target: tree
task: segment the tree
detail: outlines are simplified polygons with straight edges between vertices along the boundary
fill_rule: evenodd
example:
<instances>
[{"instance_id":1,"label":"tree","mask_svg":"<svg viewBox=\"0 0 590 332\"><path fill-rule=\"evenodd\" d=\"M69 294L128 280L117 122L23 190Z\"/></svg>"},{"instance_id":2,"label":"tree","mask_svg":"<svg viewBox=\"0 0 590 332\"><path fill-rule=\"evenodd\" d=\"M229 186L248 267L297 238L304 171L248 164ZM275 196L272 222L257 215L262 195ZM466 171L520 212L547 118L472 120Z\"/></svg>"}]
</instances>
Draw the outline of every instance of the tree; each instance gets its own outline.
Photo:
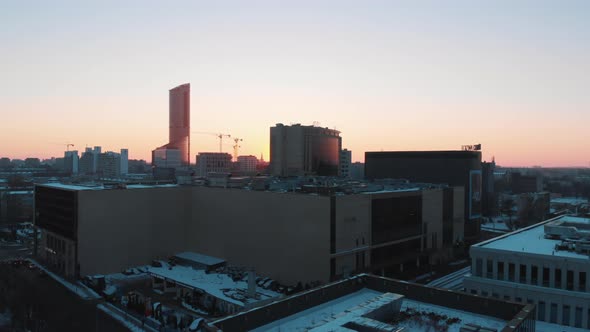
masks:
<instances>
[{"instance_id":1,"label":"tree","mask_svg":"<svg viewBox=\"0 0 590 332\"><path fill-rule=\"evenodd\" d=\"M515 204L514 200L512 197L508 197L503 200L502 201L501 206L501 210L502 214L508 216L509 220L506 224L509 228L510 230L514 230L516 227L515 223L513 223L512 217L514 216L515 212L513 208Z\"/></svg>"}]
</instances>

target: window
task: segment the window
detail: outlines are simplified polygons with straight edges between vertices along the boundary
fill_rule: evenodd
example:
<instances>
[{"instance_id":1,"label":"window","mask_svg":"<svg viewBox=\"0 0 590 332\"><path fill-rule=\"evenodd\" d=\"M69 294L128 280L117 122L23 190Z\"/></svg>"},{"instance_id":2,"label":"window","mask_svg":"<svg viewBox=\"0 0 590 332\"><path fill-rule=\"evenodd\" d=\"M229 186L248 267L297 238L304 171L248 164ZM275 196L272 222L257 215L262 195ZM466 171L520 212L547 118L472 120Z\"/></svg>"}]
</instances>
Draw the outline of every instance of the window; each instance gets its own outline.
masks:
<instances>
[{"instance_id":1,"label":"window","mask_svg":"<svg viewBox=\"0 0 590 332\"><path fill-rule=\"evenodd\" d=\"M483 291L482 290L481 295L487 297L488 296L488 292L487 291Z\"/></svg>"},{"instance_id":2,"label":"window","mask_svg":"<svg viewBox=\"0 0 590 332\"><path fill-rule=\"evenodd\" d=\"M553 303L551 303L550 308L550 323L557 323L557 304Z\"/></svg>"},{"instance_id":3,"label":"window","mask_svg":"<svg viewBox=\"0 0 590 332\"><path fill-rule=\"evenodd\" d=\"M537 319L541 321L546 321L545 314L545 303L544 301L540 301L538 302L537 311Z\"/></svg>"},{"instance_id":4,"label":"window","mask_svg":"<svg viewBox=\"0 0 590 332\"><path fill-rule=\"evenodd\" d=\"M504 297L504 300L508 300L509 301L511 299L509 295L504 295L503 299Z\"/></svg>"},{"instance_id":5,"label":"window","mask_svg":"<svg viewBox=\"0 0 590 332\"><path fill-rule=\"evenodd\" d=\"M497 262L497 279L500 280L504 280L504 262Z\"/></svg>"},{"instance_id":6,"label":"window","mask_svg":"<svg viewBox=\"0 0 590 332\"><path fill-rule=\"evenodd\" d=\"M557 267L554 271L555 287L556 288L562 288L562 281L561 274L562 270L558 268Z\"/></svg>"},{"instance_id":7,"label":"window","mask_svg":"<svg viewBox=\"0 0 590 332\"><path fill-rule=\"evenodd\" d=\"M582 327L582 323L583 309L582 307L576 307L575 309L574 326L578 328L580 328Z\"/></svg>"},{"instance_id":8,"label":"window","mask_svg":"<svg viewBox=\"0 0 590 332\"><path fill-rule=\"evenodd\" d=\"M550 285L550 269L546 267L543 267L543 286L545 287L549 287Z\"/></svg>"},{"instance_id":9,"label":"window","mask_svg":"<svg viewBox=\"0 0 590 332\"><path fill-rule=\"evenodd\" d=\"M562 325L570 326L570 306L568 305L563 305L562 321Z\"/></svg>"},{"instance_id":10,"label":"window","mask_svg":"<svg viewBox=\"0 0 590 332\"><path fill-rule=\"evenodd\" d=\"M488 259L486 263L487 265L487 275L486 273L487 278L493 278L493 261L490 259Z\"/></svg>"},{"instance_id":11,"label":"window","mask_svg":"<svg viewBox=\"0 0 590 332\"><path fill-rule=\"evenodd\" d=\"M579 290L584 291L586 290L586 272L579 272Z\"/></svg>"},{"instance_id":12,"label":"window","mask_svg":"<svg viewBox=\"0 0 590 332\"><path fill-rule=\"evenodd\" d=\"M566 286L567 290L573 290L574 288L574 271L570 270L567 270L566 277Z\"/></svg>"},{"instance_id":13,"label":"window","mask_svg":"<svg viewBox=\"0 0 590 332\"><path fill-rule=\"evenodd\" d=\"M538 267L533 265L532 267L531 265L531 284L536 285L538 282Z\"/></svg>"},{"instance_id":14,"label":"window","mask_svg":"<svg viewBox=\"0 0 590 332\"><path fill-rule=\"evenodd\" d=\"M478 277L482 277L483 275L482 269L483 267L482 259L481 258L477 258L476 261L475 273L473 274Z\"/></svg>"},{"instance_id":15,"label":"window","mask_svg":"<svg viewBox=\"0 0 590 332\"><path fill-rule=\"evenodd\" d=\"M519 269L519 279L520 283L526 283L527 277L526 272L527 274L527 270L526 265L522 264L520 264Z\"/></svg>"},{"instance_id":16,"label":"window","mask_svg":"<svg viewBox=\"0 0 590 332\"><path fill-rule=\"evenodd\" d=\"M498 293L492 292L492 297L495 298L499 298L499 294Z\"/></svg>"},{"instance_id":17,"label":"window","mask_svg":"<svg viewBox=\"0 0 590 332\"><path fill-rule=\"evenodd\" d=\"M477 295L477 290L476 289L472 289L470 290L471 294L473 294Z\"/></svg>"},{"instance_id":18,"label":"window","mask_svg":"<svg viewBox=\"0 0 590 332\"><path fill-rule=\"evenodd\" d=\"M522 298L518 297L516 297L515 300L517 302L522 303Z\"/></svg>"},{"instance_id":19,"label":"window","mask_svg":"<svg viewBox=\"0 0 590 332\"><path fill-rule=\"evenodd\" d=\"M515 281L515 264L511 263L509 263L508 274L508 280L511 281Z\"/></svg>"}]
</instances>

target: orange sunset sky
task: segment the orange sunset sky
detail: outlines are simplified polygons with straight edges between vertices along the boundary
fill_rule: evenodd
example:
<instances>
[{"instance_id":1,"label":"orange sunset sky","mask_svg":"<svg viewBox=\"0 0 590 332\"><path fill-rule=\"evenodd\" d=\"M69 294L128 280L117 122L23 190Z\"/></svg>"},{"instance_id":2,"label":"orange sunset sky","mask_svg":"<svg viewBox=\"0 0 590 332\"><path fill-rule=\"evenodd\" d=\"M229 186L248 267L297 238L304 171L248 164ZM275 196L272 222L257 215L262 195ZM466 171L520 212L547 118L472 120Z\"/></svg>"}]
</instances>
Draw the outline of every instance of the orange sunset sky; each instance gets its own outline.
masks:
<instances>
[{"instance_id":1,"label":"orange sunset sky","mask_svg":"<svg viewBox=\"0 0 590 332\"><path fill-rule=\"evenodd\" d=\"M149 160L151 150L168 142L168 90L183 83L191 83L191 131L226 133L243 139L239 153L269 156L269 127L277 123L319 124L342 131L343 147L353 151L353 161L364 161L364 151L458 149L464 144L482 143L484 161L493 158L502 166L590 166L590 19L590 1L481 1L180 1L172 3L143 1L103 1L92 4L62 1L36 3L16 2L4 5L0 15L0 156L14 158L63 156L66 143L73 143L79 152L86 146L102 145L103 150L129 149L130 158ZM218 139L212 135L192 134L191 155L218 150ZM224 151L232 153L230 141L225 140Z\"/></svg>"}]
</instances>

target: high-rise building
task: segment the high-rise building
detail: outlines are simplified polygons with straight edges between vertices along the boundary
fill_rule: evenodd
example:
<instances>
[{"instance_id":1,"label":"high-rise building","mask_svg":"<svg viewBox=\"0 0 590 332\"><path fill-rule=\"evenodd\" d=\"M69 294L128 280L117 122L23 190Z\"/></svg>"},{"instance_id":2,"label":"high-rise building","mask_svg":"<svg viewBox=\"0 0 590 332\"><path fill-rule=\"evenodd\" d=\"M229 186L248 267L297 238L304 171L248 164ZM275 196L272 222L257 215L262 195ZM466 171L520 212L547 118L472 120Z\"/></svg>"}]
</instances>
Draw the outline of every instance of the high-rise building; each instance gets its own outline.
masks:
<instances>
[{"instance_id":1,"label":"high-rise building","mask_svg":"<svg viewBox=\"0 0 590 332\"><path fill-rule=\"evenodd\" d=\"M79 172L82 174L88 175L95 174L96 172L96 165L95 161L96 157L92 150L92 148L87 147L83 153L82 154L79 161Z\"/></svg>"},{"instance_id":2,"label":"high-rise building","mask_svg":"<svg viewBox=\"0 0 590 332\"><path fill-rule=\"evenodd\" d=\"M113 178L117 177L121 175L121 168L120 170L121 160L120 162L121 156L117 153L113 152L109 152L101 153L98 157L98 165L97 172L103 176L109 178Z\"/></svg>"},{"instance_id":3,"label":"high-rise building","mask_svg":"<svg viewBox=\"0 0 590 332\"><path fill-rule=\"evenodd\" d=\"M303 126L299 124L288 126L282 124L278 124L270 129L270 163L271 175L280 176L297 176L306 175L337 176L340 156L341 144L340 132L336 130L313 126Z\"/></svg>"},{"instance_id":4,"label":"high-rise building","mask_svg":"<svg viewBox=\"0 0 590 332\"><path fill-rule=\"evenodd\" d=\"M128 149L121 149L120 152L120 174L122 175L126 175L128 172Z\"/></svg>"},{"instance_id":5,"label":"high-rise building","mask_svg":"<svg viewBox=\"0 0 590 332\"><path fill-rule=\"evenodd\" d=\"M350 178L351 176L352 155L351 151L347 149L343 149L340 153L340 155L339 176L345 178Z\"/></svg>"},{"instance_id":6,"label":"high-rise building","mask_svg":"<svg viewBox=\"0 0 590 332\"><path fill-rule=\"evenodd\" d=\"M159 168L177 168L181 166L181 151L178 149L169 148L165 147L161 147L152 151L152 165Z\"/></svg>"},{"instance_id":7,"label":"high-rise building","mask_svg":"<svg viewBox=\"0 0 590 332\"><path fill-rule=\"evenodd\" d=\"M79 158L77 149L72 151L66 151L64 154L64 169L67 173L72 174L78 174L79 168Z\"/></svg>"},{"instance_id":8,"label":"high-rise building","mask_svg":"<svg viewBox=\"0 0 590 332\"><path fill-rule=\"evenodd\" d=\"M179 151L181 163L186 166L190 165L190 84L186 83L169 90L169 142L165 145L158 148L152 152L152 157L154 157L154 153L156 150L175 149ZM157 153L160 156L167 155L167 153L161 151ZM156 161L152 158L152 164L157 166Z\"/></svg>"},{"instance_id":9,"label":"high-rise building","mask_svg":"<svg viewBox=\"0 0 590 332\"><path fill-rule=\"evenodd\" d=\"M231 168L232 160L232 156L227 153L207 152L205 153L199 153L196 157L196 171L197 175L203 177L207 177L211 173L229 173Z\"/></svg>"}]
</instances>

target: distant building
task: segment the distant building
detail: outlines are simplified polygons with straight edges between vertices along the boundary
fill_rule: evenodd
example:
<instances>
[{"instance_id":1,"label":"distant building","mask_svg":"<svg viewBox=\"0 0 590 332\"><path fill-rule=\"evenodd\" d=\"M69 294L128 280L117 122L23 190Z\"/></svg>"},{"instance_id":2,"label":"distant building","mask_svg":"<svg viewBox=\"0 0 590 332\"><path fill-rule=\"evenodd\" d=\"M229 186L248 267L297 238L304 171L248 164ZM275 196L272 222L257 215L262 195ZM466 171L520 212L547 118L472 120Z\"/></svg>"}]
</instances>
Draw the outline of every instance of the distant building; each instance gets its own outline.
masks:
<instances>
[{"instance_id":1,"label":"distant building","mask_svg":"<svg viewBox=\"0 0 590 332\"><path fill-rule=\"evenodd\" d=\"M93 149L87 147L85 151L86 152L83 152L81 157L79 161L79 172L82 174L88 175L92 175L96 173L95 155L92 150Z\"/></svg>"},{"instance_id":2,"label":"distant building","mask_svg":"<svg viewBox=\"0 0 590 332\"><path fill-rule=\"evenodd\" d=\"M121 176L121 171L120 167L121 163L121 156L117 153L109 151L109 152L102 153L98 155L98 160L97 173L103 177L110 178L115 178Z\"/></svg>"},{"instance_id":3,"label":"distant building","mask_svg":"<svg viewBox=\"0 0 590 332\"><path fill-rule=\"evenodd\" d=\"M3 158L0 158L0 168L8 168L12 167L12 166L10 158L5 157L1 157Z\"/></svg>"},{"instance_id":4,"label":"distant building","mask_svg":"<svg viewBox=\"0 0 590 332\"><path fill-rule=\"evenodd\" d=\"M343 149L340 153L339 174L339 176L345 178L349 178L351 177L352 157L352 153L351 151L347 149Z\"/></svg>"},{"instance_id":5,"label":"distant building","mask_svg":"<svg viewBox=\"0 0 590 332\"><path fill-rule=\"evenodd\" d=\"M229 173L232 165L232 157L229 153L206 152L200 153L196 156L196 176L207 177L211 173Z\"/></svg>"},{"instance_id":6,"label":"distant building","mask_svg":"<svg viewBox=\"0 0 590 332\"><path fill-rule=\"evenodd\" d=\"M177 168L181 167L181 151L178 149L174 149L162 147L152 151L152 165L156 167L163 168Z\"/></svg>"},{"instance_id":7,"label":"distant building","mask_svg":"<svg viewBox=\"0 0 590 332\"><path fill-rule=\"evenodd\" d=\"M250 155L246 156L238 156L237 160L238 164L238 169L240 173L247 174L252 174L257 172L258 158L254 156Z\"/></svg>"},{"instance_id":8,"label":"distant building","mask_svg":"<svg viewBox=\"0 0 590 332\"><path fill-rule=\"evenodd\" d=\"M39 158L26 158L24 162L24 166L28 168L36 168L40 167L41 163L41 162Z\"/></svg>"},{"instance_id":9,"label":"distant building","mask_svg":"<svg viewBox=\"0 0 590 332\"><path fill-rule=\"evenodd\" d=\"M581 328L590 329L590 247L589 240L590 219L565 216L560 216L532 226L471 246L470 255L472 260L471 275L464 280L464 286L469 293L523 303L536 304L536 320Z\"/></svg>"},{"instance_id":10,"label":"distant building","mask_svg":"<svg viewBox=\"0 0 590 332\"><path fill-rule=\"evenodd\" d=\"M531 193L543 191L543 177L539 174L535 174L525 175L518 172L511 172L510 175L512 192L516 194L521 193Z\"/></svg>"},{"instance_id":11,"label":"distant building","mask_svg":"<svg viewBox=\"0 0 590 332\"><path fill-rule=\"evenodd\" d=\"M341 144L340 132L336 130L313 126L303 126L299 124L288 126L282 124L278 124L270 129L270 165L271 175L280 176L299 176L306 175L337 176L340 156Z\"/></svg>"},{"instance_id":12,"label":"distant building","mask_svg":"<svg viewBox=\"0 0 590 332\"><path fill-rule=\"evenodd\" d=\"M120 152L120 175L125 175L129 173L128 153L128 149L121 149Z\"/></svg>"},{"instance_id":13,"label":"distant building","mask_svg":"<svg viewBox=\"0 0 590 332\"><path fill-rule=\"evenodd\" d=\"M10 224L26 222L31 222L33 217L33 190L2 190L0 193L0 224Z\"/></svg>"},{"instance_id":14,"label":"distant building","mask_svg":"<svg viewBox=\"0 0 590 332\"><path fill-rule=\"evenodd\" d=\"M481 151L393 151L389 152L365 152L365 175L366 179L400 178L407 179L413 182L444 183L454 186L463 186L465 190L464 214L465 218L465 237L469 240L477 240L480 231L482 196L482 180Z\"/></svg>"},{"instance_id":15,"label":"distant building","mask_svg":"<svg viewBox=\"0 0 590 332\"><path fill-rule=\"evenodd\" d=\"M190 166L190 84L187 83L176 87L169 91L169 142L165 145L158 148L152 152L152 158L157 150L157 157L161 158L168 153L162 150L178 150L180 155L180 162L182 166ZM152 159L152 165L159 167L156 160Z\"/></svg>"},{"instance_id":16,"label":"distant building","mask_svg":"<svg viewBox=\"0 0 590 332\"><path fill-rule=\"evenodd\" d=\"M356 180L363 180L365 177L364 172L365 164L360 162L355 162L351 164L350 169L350 175L351 179Z\"/></svg>"},{"instance_id":17,"label":"distant building","mask_svg":"<svg viewBox=\"0 0 590 332\"><path fill-rule=\"evenodd\" d=\"M72 151L66 151L64 154L64 169L66 173L74 175L79 173L79 158L77 149Z\"/></svg>"},{"instance_id":18,"label":"distant building","mask_svg":"<svg viewBox=\"0 0 590 332\"><path fill-rule=\"evenodd\" d=\"M489 216L497 214L498 210L497 196L496 195L494 186L495 178L494 174L496 166L494 159L492 162L482 162L482 215Z\"/></svg>"}]
</instances>

